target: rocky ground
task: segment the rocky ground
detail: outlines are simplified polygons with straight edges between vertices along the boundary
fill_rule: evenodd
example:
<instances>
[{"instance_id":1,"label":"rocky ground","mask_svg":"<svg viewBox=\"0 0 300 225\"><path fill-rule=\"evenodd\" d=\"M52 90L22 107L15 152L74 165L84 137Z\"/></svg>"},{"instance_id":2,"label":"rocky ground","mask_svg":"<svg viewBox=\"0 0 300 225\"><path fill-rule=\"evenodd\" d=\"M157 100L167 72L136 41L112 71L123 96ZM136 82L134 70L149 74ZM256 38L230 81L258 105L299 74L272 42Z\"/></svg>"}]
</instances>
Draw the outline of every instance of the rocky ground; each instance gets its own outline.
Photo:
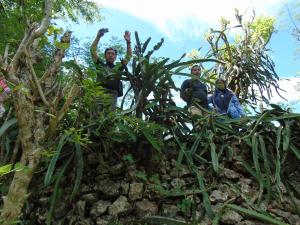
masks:
<instances>
[{"instance_id":1,"label":"rocky ground","mask_svg":"<svg viewBox=\"0 0 300 225\"><path fill-rule=\"evenodd\" d=\"M178 168L174 156L161 155L159 161L152 165L152 170L145 170L141 163L137 163L127 159L106 161L100 160L99 155L93 153L87 156L85 168L85 172L80 191L76 198L71 202L67 200L67 195L61 194L54 208L53 214L54 224L94 225L119 224L146 224L138 221L147 216L162 216L171 218L175 221L192 222L201 225L207 225L212 224L212 220L205 214L202 195L199 190L198 180L184 163ZM261 194L257 182L249 177L239 164L239 162L220 163L220 172L217 176L208 172L204 165L199 165L198 169L201 174L205 175L207 188L213 211L217 214L222 210L220 224L249 225L270 224L255 219L250 216L228 208L224 209L224 204L231 203L246 208L255 209ZM264 198L259 207L281 221L294 225L300 225L300 218L297 214L295 204L300 206L300 200L296 198L294 204L288 196L286 188L282 183L281 190L282 194L280 199L267 202ZM32 195L30 199L31 205L26 209L32 224L45 224L49 207L49 201L53 190L47 189L36 195ZM74 174L71 174L63 180L61 185L65 190L72 189L72 185L68 185L70 180L74 179ZM298 172L294 177L300 177Z\"/></svg>"}]
</instances>

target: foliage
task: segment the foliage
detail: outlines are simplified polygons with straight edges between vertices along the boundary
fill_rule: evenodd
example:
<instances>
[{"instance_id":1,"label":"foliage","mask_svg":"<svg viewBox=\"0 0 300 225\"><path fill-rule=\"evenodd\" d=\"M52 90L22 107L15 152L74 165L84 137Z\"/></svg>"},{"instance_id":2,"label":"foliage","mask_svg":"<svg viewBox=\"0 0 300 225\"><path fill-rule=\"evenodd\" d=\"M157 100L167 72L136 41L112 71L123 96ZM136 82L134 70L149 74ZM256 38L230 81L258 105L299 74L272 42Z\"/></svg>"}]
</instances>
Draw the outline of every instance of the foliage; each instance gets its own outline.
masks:
<instances>
[{"instance_id":1,"label":"foliage","mask_svg":"<svg viewBox=\"0 0 300 225\"><path fill-rule=\"evenodd\" d=\"M262 41L258 39L262 39L262 40L265 44L266 45L269 41L274 31L274 27L275 19L271 17L267 17L262 16L255 18L255 19L250 25L252 42L257 43L261 42Z\"/></svg>"},{"instance_id":2,"label":"foliage","mask_svg":"<svg viewBox=\"0 0 300 225\"><path fill-rule=\"evenodd\" d=\"M272 95L271 88L274 88L279 95L280 88L277 82L279 78L275 70L275 66L268 54L268 50L266 46L274 30L274 19L267 17L260 17L249 23L242 20L242 16L237 11L236 16L238 24L235 28L239 28L241 32L238 36L234 43L230 43L229 40L228 33L232 28L228 20L222 20L221 30L212 30L205 36L211 48L211 55L212 55L224 63L216 66L215 73L213 73L209 76L213 78L217 76L225 79L229 88L235 92L241 99L248 103L254 103L254 106L260 99L268 103L268 102Z\"/></svg>"},{"instance_id":3,"label":"foliage","mask_svg":"<svg viewBox=\"0 0 300 225\"><path fill-rule=\"evenodd\" d=\"M282 200L281 183L289 187L291 200L296 193L289 176L290 172L296 169L300 159L300 146L298 140L300 133L300 115L286 111L275 105L271 105L272 108L256 115L234 120L218 115L213 112L207 112L202 116L192 116L184 109L177 107L172 98L172 91L178 90L173 81L173 75L188 75L182 72L191 64L211 62L213 68L207 69L207 83L211 82L219 75L228 79L228 86L250 104L262 98L266 102L263 92L273 86L278 89L277 77L272 60L268 56L266 46L273 32L273 19L261 17L248 24L242 22L241 15L236 15L243 34L233 43L229 43L227 36L230 30L228 21L223 20L220 30L213 30L206 36L211 48L204 57L200 58L193 51L192 60L182 62L184 56L172 62L167 58L153 58L153 53L163 45L163 39L147 51L151 38L142 42L136 31L135 36L136 44L131 69L118 76L130 84L124 96L122 106L125 101L130 101L130 108L123 111L110 109L111 97L96 81L96 70L91 66L88 55L84 53L81 59L85 62L80 64L73 60L66 60L55 83L62 87L61 92L71 90L74 84L80 86L80 96L72 102L57 129L44 145L40 168L43 186L39 189L53 188L46 223L51 225L55 206L64 199L71 205L79 191L85 172L87 159L91 151L97 152L103 158L113 158L117 155L127 163L146 163L145 158L153 159L155 154L160 159L166 149L176 153L178 169L185 163L197 180L194 190L181 190L179 186L170 190L163 187L158 176L149 176L146 170L140 170L135 176L144 182L152 183L151 187L165 197L185 197L188 193L197 194L201 197L206 215L218 222L218 216L213 212L209 197L211 187L223 170L220 164L227 165L236 162L243 166L247 173L256 180L260 188L257 197L251 202L246 199L247 204L243 208L230 204L225 206L264 221L283 224L266 215L264 210L260 207L263 200L269 202L274 199ZM11 161L16 162L21 159L15 155L12 146L18 143L15 137L18 132L16 121L12 115L8 115L7 120L1 125L0 134L6 144L1 150L1 154L6 153L1 159L0 176L14 171L17 167L7 163ZM55 12L67 15L74 21L78 12L91 20L91 5L85 6L92 3L85 1L56 1ZM12 10L5 26L11 27L17 21L19 10L26 10L18 16L30 17L35 7L32 3L28 8L22 3L11 1L3 1L4 13ZM40 48L49 53L56 47L64 49L70 46L63 44L57 44L56 40L62 32L54 26L50 26L48 30L49 37ZM188 224L187 222L161 217L146 217L143 222L158 224ZM186 215L193 207L193 202L186 199L177 205ZM53 119L59 117L37 104L36 109ZM68 97L61 98L56 103L56 107L64 105ZM12 42L17 46L21 37L16 36ZM199 173L198 165L204 166L204 173ZM49 63L49 58L41 58L44 64ZM33 19L37 19L42 16L37 12ZM115 44L122 50L120 43L115 39ZM65 180L73 182L63 187ZM78 4L79 8L72 11L74 4ZM22 89L21 85L15 87L14 91ZM15 28L21 34L24 28ZM42 3L36 0L37 7ZM74 175L73 179L69 179L70 174ZM215 74L218 67L220 74ZM235 184L230 184L233 190ZM257 87L260 94L254 88Z\"/></svg>"},{"instance_id":4,"label":"foliage","mask_svg":"<svg viewBox=\"0 0 300 225\"><path fill-rule=\"evenodd\" d=\"M44 15L42 9L44 4L44 0L28 0L24 1L14 0L2 0L1 3L1 16L0 18L1 40L3 40L0 44L0 52L4 52L4 48L8 43L14 51L20 42L22 37L24 33L28 27L27 23L31 23L36 22L41 20ZM78 22L80 18L83 18L85 21L90 22L96 21L100 19L100 9L98 5L94 2L89 0L58 0L60 1L55 1L53 13L54 13L54 19L57 20L63 18L68 19L74 22ZM52 33L51 29L53 28L57 29L54 22L48 32L48 36Z\"/></svg>"}]
</instances>

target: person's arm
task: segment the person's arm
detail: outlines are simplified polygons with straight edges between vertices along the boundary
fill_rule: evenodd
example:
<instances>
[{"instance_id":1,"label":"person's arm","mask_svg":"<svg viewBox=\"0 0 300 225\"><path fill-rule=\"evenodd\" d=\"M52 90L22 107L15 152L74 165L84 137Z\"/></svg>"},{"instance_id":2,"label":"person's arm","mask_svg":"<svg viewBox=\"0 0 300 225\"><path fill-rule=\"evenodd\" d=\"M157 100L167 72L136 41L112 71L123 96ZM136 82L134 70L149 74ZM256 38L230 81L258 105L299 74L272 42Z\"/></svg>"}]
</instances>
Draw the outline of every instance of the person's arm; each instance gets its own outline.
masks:
<instances>
[{"instance_id":1,"label":"person's arm","mask_svg":"<svg viewBox=\"0 0 300 225\"><path fill-rule=\"evenodd\" d=\"M131 40L130 32L129 31L125 31L124 38L126 42L127 48L127 50L125 58L123 61L123 65L127 65L130 60L132 56Z\"/></svg>"},{"instance_id":2,"label":"person's arm","mask_svg":"<svg viewBox=\"0 0 300 225\"><path fill-rule=\"evenodd\" d=\"M244 110L243 109L239 102L238 97L237 99L236 95L233 95L230 101L229 107L228 108L228 112L232 118L239 118L245 116Z\"/></svg>"},{"instance_id":3,"label":"person's arm","mask_svg":"<svg viewBox=\"0 0 300 225\"><path fill-rule=\"evenodd\" d=\"M99 30L96 37L93 42L91 46L90 52L91 52L92 59L94 63L97 63L99 59L99 56L97 54L97 47L101 37L104 36L105 32L107 32L107 30L103 28Z\"/></svg>"}]
</instances>

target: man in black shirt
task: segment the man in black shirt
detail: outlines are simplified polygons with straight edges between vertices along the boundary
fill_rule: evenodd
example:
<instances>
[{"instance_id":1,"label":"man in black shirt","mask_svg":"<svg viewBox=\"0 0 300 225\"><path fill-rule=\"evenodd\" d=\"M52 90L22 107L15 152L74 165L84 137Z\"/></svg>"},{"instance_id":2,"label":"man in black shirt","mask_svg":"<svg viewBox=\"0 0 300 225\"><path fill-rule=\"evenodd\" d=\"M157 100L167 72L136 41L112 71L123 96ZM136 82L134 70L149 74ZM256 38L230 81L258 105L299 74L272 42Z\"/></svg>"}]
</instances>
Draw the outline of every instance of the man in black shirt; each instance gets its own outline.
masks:
<instances>
[{"instance_id":1,"label":"man in black shirt","mask_svg":"<svg viewBox=\"0 0 300 225\"><path fill-rule=\"evenodd\" d=\"M124 38L126 42L127 48L127 52L124 60L122 60L120 68L116 68L115 62L117 55L117 50L113 48L107 48L104 54L105 58L105 62L102 62L97 54L97 46L99 42L101 37L109 30L102 28L98 32L96 37L92 44L91 49L91 53L93 62L98 66L101 72L97 72L97 82L101 82L108 92L112 97L112 103L111 108L114 110L117 104L117 98L123 96L123 90L122 83L120 80L120 75L114 73L116 72L120 72L125 69L127 64L132 56L131 43L130 32L125 30Z\"/></svg>"},{"instance_id":2,"label":"man in black shirt","mask_svg":"<svg viewBox=\"0 0 300 225\"><path fill-rule=\"evenodd\" d=\"M180 92L180 97L186 102L190 112L193 114L202 114L200 109L196 108L197 104L206 109L208 109L207 90L207 89L206 85L202 83L199 79L201 73L201 69L199 65L194 65L191 69L191 79L185 80L182 84Z\"/></svg>"}]
</instances>

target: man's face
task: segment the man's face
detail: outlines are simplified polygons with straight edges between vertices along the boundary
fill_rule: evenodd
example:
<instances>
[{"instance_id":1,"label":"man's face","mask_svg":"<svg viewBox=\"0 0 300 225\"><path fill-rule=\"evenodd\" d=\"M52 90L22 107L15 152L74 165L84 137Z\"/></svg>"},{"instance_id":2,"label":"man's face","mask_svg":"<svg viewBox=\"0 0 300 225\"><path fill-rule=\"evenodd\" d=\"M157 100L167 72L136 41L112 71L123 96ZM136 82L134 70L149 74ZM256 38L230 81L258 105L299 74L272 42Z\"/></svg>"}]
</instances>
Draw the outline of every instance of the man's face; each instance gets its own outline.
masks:
<instances>
[{"instance_id":1,"label":"man's face","mask_svg":"<svg viewBox=\"0 0 300 225\"><path fill-rule=\"evenodd\" d=\"M225 83L222 81L217 81L216 83L216 87L220 90L224 90L225 88Z\"/></svg>"},{"instance_id":2,"label":"man's face","mask_svg":"<svg viewBox=\"0 0 300 225\"><path fill-rule=\"evenodd\" d=\"M199 66L194 66L193 68L192 66L191 73L193 75L199 77L200 76L201 70Z\"/></svg>"},{"instance_id":3,"label":"man's face","mask_svg":"<svg viewBox=\"0 0 300 225\"><path fill-rule=\"evenodd\" d=\"M116 54L114 50L108 50L105 55L105 58L108 63L114 63L114 62L116 59Z\"/></svg>"}]
</instances>

